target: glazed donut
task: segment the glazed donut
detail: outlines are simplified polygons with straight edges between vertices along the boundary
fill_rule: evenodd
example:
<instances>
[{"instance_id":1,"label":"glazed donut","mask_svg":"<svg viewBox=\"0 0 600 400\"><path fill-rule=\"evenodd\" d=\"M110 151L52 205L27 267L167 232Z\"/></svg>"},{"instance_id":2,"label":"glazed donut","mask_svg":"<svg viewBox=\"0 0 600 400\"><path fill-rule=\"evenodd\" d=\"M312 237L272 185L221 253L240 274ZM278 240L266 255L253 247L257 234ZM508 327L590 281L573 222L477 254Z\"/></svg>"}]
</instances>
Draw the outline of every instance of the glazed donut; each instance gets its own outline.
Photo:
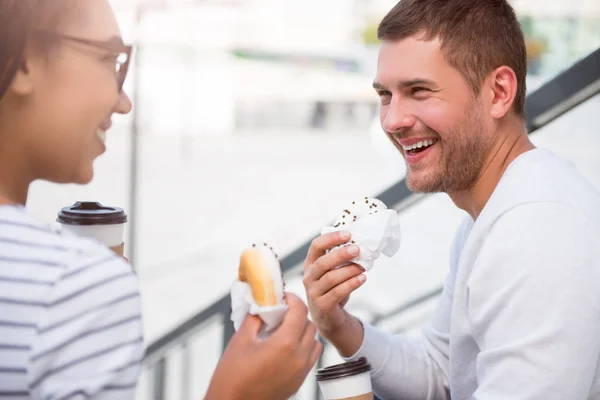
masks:
<instances>
[{"instance_id":1,"label":"glazed donut","mask_svg":"<svg viewBox=\"0 0 600 400\"><path fill-rule=\"evenodd\" d=\"M284 297L284 285L280 262L277 256L271 247L265 243L261 245L253 244L252 247L245 250L241 254L238 272L238 281L247 282L251 289L253 297L258 306L263 307L273 306L285 304Z\"/></svg>"}]
</instances>

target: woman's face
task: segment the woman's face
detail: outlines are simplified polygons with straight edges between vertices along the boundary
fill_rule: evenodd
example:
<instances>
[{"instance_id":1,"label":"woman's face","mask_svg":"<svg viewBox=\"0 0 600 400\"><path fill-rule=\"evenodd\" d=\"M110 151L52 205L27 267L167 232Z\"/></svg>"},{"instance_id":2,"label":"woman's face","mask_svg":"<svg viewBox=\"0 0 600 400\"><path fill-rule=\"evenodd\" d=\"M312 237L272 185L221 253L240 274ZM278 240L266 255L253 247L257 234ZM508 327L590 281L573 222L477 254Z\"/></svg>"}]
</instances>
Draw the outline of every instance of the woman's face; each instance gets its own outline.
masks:
<instances>
[{"instance_id":1,"label":"woman's face","mask_svg":"<svg viewBox=\"0 0 600 400\"><path fill-rule=\"evenodd\" d=\"M130 112L132 105L126 94L119 91L116 70L118 51L112 49L124 48L118 24L107 0L76 1L79 6L60 27L52 27L46 30L74 38L107 43L106 48L59 37L56 46L46 55L31 51L26 56L27 70L19 73L21 81L29 92L23 98L22 106L25 110L19 113L22 121L17 124L27 128L17 132L24 147L35 178L61 183L88 183L93 177L93 161L106 150L105 143L106 131L111 127L111 118L114 113L125 114Z\"/></svg>"}]
</instances>

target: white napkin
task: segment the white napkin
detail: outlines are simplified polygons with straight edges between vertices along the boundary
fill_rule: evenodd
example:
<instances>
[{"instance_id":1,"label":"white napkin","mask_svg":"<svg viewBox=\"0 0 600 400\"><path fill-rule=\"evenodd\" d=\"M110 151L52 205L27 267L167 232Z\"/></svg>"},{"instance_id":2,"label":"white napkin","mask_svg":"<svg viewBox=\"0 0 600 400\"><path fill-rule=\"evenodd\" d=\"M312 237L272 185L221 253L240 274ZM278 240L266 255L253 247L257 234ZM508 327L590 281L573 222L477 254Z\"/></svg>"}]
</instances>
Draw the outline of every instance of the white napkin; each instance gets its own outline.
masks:
<instances>
[{"instance_id":1,"label":"white napkin","mask_svg":"<svg viewBox=\"0 0 600 400\"><path fill-rule=\"evenodd\" d=\"M383 254L391 258L398 250L400 246L400 230L397 211L391 210L380 210L376 213L362 216L352 223L337 227L329 226L323 228L320 234L326 234L332 232L345 230L351 233L351 241L344 245L338 246L336 248L353 244L359 245L360 250L359 256L351 261L361 266L367 271L371 269L378 258Z\"/></svg>"},{"instance_id":2,"label":"white napkin","mask_svg":"<svg viewBox=\"0 0 600 400\"><path fill-rule=\"evenodd\" d=\"M286 304L266 307L260 307L254 300L250 287L248 283L235 280L232 286L231 293L231 300L232 308L231 319L234 325L234 328L237 332L248 314L259 316L264 324L262 328L260 336L265 337L267 336L282 323L288 308Z\"/></svg>"}]
</instances>

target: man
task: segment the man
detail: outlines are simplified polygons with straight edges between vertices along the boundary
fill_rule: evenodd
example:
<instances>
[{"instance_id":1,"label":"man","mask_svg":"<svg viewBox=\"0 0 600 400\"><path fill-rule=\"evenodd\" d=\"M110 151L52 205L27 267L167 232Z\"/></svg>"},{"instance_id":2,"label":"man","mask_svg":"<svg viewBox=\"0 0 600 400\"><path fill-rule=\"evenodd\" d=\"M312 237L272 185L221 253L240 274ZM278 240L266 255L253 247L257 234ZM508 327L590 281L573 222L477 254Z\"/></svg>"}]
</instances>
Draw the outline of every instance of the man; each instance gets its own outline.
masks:
<instances>
[{"instance_id":1,"label":"man","mask_svg":"<svg viewBox=\"0 0 600 400\"><path fill-rule=\"evenodd\" d=\"M314 240L306 259L304 281L312 316L321 334L348 360L364 356L370 360L375 393L386 399L466 399L557 400L600 399L600 289L600 196L570 164L530 143L524 123L526 55L523 35L514 13L506 0L401 0L382 21L377 32L381 42L375 88L381 98L381 124L388 137L404 157L407 165L407 185L417 193L445 192L468 216L458 231L450 256L450 270L438 307L419 340L387 334L357 319L343 309L350 294L365 282L360 266L335 267L353 258L359 250L353 247L325 253L350 237L336 232Z\"/></svg>"}]
</instances>

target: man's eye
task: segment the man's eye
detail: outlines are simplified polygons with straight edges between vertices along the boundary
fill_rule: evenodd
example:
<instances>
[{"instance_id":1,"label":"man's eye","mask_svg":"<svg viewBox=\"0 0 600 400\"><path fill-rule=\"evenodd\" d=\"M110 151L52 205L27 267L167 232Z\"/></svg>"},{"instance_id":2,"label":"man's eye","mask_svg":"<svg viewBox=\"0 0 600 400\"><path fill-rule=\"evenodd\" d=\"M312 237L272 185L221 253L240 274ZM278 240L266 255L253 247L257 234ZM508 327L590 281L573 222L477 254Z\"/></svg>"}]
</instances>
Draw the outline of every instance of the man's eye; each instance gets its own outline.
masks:
<instances>
[{"instance_id":1,"label":"man's eye","mask_svg":"<svg viewBox=\"0 0 600 400\"><path fill-rule=\"evenodd\" d=\"M392 97L391 93L386 91L382 91L377 93L379 94L382 104L387 104L391 101L391 97Z\"/></svg>"},{"instance_id":2,"label":"man's eye","mask_svg":"<svg viewBox=\"0 0 600 400\"><path fill-rule=\"evenodd\" d=\"M415 94L429 91L429 89L421 87L413 87L411 90L411 94Z\"/></svg>"}]
</instances>

